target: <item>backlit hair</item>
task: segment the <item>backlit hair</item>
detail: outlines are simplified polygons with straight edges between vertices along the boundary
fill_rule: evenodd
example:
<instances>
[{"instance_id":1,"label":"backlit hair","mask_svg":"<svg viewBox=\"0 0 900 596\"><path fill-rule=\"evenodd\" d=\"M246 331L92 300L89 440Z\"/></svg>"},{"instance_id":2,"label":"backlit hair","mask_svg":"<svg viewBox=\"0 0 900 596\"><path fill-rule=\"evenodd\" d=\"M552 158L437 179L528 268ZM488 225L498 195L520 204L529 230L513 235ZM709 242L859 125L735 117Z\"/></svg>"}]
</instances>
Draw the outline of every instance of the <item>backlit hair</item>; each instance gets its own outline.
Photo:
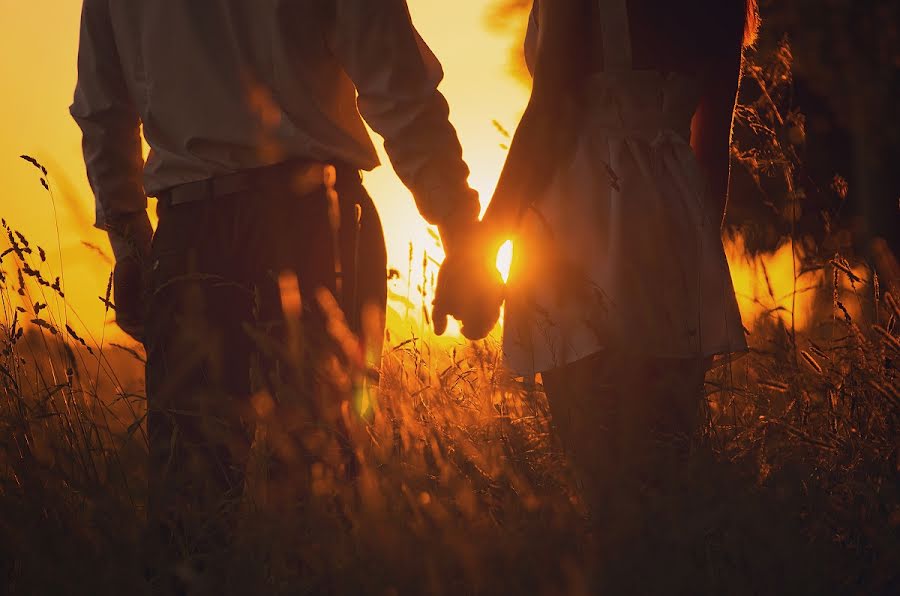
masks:
<instances>
[{"instance_id":1,"label":"backlit hair","mask_svg":"<svg viewBox=\"0 0 900 596\"><path fill-rule=\"evenodd\" d=\"M758 0L746 0L746 13L744 31L743 42L745 47L753 46L756 41L761 21L758 5Z\"/></svg>"}]
</instances>

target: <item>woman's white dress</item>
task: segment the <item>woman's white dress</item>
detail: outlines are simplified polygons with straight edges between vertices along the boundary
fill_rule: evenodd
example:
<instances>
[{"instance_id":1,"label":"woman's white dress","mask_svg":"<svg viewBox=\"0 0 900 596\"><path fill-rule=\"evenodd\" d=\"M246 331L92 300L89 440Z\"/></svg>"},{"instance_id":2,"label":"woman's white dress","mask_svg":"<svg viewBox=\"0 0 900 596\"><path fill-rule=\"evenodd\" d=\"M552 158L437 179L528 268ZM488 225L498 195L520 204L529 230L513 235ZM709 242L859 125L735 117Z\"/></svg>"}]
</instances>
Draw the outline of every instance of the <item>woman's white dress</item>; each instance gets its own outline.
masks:
<instances>
[{"instance_id":1,"label":"woman's white dress","mask_svg":"<svg viewBox=\"0 0 900 596\"><path fill-rule=\"evenodd\" d=\"M626 0L599 0L605 70L590 76L588 108L571 160L559 167L553 183L527 211L514 243L514 258L509 280L503 345L506 362L515 373L528 376L564 365L612 347L648 357L696 358L730 354L747 350L744 331L720 235L720 226L707 195L707 182L689 144L691 121L700 99L701 82L687 75L633 69ZM533 47L535 36L530 34L528 43Z\"/></svg>"}]
</instances>

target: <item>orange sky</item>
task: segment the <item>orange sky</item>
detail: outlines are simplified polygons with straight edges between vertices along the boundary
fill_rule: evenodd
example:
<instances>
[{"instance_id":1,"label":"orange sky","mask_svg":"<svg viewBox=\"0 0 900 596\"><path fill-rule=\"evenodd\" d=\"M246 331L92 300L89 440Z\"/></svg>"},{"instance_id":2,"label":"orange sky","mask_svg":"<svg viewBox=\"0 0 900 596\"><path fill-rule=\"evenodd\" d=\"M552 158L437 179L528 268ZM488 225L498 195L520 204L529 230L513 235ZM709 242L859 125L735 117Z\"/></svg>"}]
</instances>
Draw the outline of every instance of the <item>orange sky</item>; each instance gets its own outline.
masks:
<instances>
[{"instance_id":1,"label":"orange sky","mask_svg":"<svg viewBox=\"0 0 900 596\"><path fill-rule=\"evenodd\" d=\"M0 101L3 125L0 129L0 170L4 186L0 215L52 255L56 254L57 238L52 205L32 167L17 158L22 152L35 156L50 169L56 198L67 293L71 304L92 331L101 329L104 312L97 298L104 291L110 267L96 252L82 245L83 240L106 248L104 235L91 228L93 204L81 161L79 132L67 112L74 87L80 4L77 0L1 0L4 20L0 37L0 79L6 83ZM511 36L489 31L484 20L490 3L471 1L451 3L428 0L408 0L414 20L421 33L445 66L446 78L442 88L451 105L451 119L457 127L472 172L471 183L487 200L495 183L506 152L499 145L504 141L491 123L494 118L512 130L527 98L527 89L512 75L509 67ZM406 191L387 165L366 177L366 183L382 215L387 235L390 264L406 274L410 240L415 244L418 271L423 249L436 254L435 246ZM398 293L406 295L406 279L394 287ZM50 268L58 275L59 260L51 257Z\"/></svg>"},{"instance_id":2,"label":"orange sky","mask_svg":"<svg viewBox=\"0 0 900 596\"><path fill-rule=\"evenodd\" d=\"M97 297L105 290L111 264L94 250L81 244L85 241L107 249L105 236L91 227L93 204L81 160L79 131L67 113L74 87L80 4L79 0L0 0L4 19L0 39L0 79L6 83L0 98L0 169L3 185L0 215L47 251L50 259L45 277L52 278L60 273L54 211L34 169L17 157L24 152L36 157L50 169L56 199L68 304L85 323L77 328L117 335L115 326L104 326L104 311ZM436 0L408 0L417 27L444 64L446 76L442 89L451 104L451 117L458 130L472 174L471 182L487 202L506 153L499 145L504 141L491 122L495 119L512 131L527 99L527 88L512 74L510 49L516 41L514 30L501 34L486 27L489 0L449 3ZM405 278L391 283L395 293L406 297L409 243L414 242L415 256L410 295L415 298L420 281L423 250L440 259L440 253L415 209L410 196L387 165L366 177L366 184L375 199L386 228L390 265L397 268ZM770 282L778 286L772 300L759 262L747 260L739 242L728 244L729 260L746 324L785 301L789 307L792 285L790 253L782 251L765 257L768 269L784 273L770 276ZM414 306L410 320L393 317L393 331L403 338L413 329L421 333L420 305ZM392 307L402 315L407 309L394 300ZM798 303L798 311L804 311L809 296ZM63 305L52 305L60 313Z\"/></svg>"}]
</instances>

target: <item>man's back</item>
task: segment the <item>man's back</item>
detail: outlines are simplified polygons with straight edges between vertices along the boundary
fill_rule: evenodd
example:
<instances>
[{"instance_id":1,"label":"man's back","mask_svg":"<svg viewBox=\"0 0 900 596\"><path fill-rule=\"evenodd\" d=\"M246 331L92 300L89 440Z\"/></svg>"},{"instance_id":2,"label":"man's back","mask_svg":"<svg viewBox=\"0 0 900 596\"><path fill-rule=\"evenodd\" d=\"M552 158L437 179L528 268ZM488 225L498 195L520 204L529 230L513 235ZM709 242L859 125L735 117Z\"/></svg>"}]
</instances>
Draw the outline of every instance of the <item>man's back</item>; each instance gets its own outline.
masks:
<instances>
[{"instance_id":1,"label":"man's back","mask_svg":"<svg viewBox=\"0 0 900 596\"><path fill-rule=\"evenodd\" d=\"M455 133L447 121L447 104L436 90L442 75L439 63L414 30L404 0L84 0L78 84L72 112L85 132L85 152L89 175L98 200L98 225L109 211L134 211L136 203L134 161L113 155L119 135L118 152L133 153L136 126L140 124L152 151L141 180L150 197L174 186L292 159L340 161L365 170L378 166L378 160L359 113L383 136L397 173L413 191L426 218L437 222L449 210L448 197L427 197L436 187L447 186L458 194L467 174Z\"/></svg>"},{"instance_id":2,"label":"man's back","mask_svg":"<svg viewBox=\"0 0 900 596\"><path fill-rule=\"evenodd\" d=\"M118 325L144 344L147 353L148 551L164 553L156 566L158 585L181 582L172 573L171 544L210 545L207 532L228 541L234 519L220 506L241 490L253 436L249 400L266 381L296 397L313 397L315 418L294 428L324 428L337 422L317 395L320 364L340 361L327 330L334 317L313 298L325 290L334 296L352 333L364 336L368 354L380 354L387 294L387 261L381 221L357 171L378 164L361 116L381 135L396 172L413 193L423 217L439 227L447 254L460 253L476 231L479 206L443 96L437 91L442 69L412 27L405 0L83 0L78 83L71 112L82 129L85 161L97 204L97 226L107 230L116 259L112 285ZM294 283L303 299L298 311L283 312L281 279ZM145 192L159 198L157 230L151 229ZM141 153L141 125L152 152L145 168ZM291 344L303 350L275 348L284 345L285 315ZM283 478L304 474L301 461L294 467ZM363 312L376 314L362 330ZM190 510L190 524L180 517ZM274 363L282 352L291 357Z\"/></svg>"}]
</instances>

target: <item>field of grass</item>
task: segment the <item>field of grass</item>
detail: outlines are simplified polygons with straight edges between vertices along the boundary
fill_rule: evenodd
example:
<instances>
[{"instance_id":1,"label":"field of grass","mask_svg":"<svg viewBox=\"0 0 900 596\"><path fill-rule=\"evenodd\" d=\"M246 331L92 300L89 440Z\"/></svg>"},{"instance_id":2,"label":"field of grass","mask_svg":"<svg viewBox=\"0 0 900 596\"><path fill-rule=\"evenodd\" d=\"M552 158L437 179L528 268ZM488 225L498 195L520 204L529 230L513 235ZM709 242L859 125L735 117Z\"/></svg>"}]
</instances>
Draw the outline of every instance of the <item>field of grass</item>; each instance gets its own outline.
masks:
<instances>
[{"instance_id":1,"label":"field of grass","mask_svg":"<svg viewBox=\"0 0 900 596\"><path fill-rule=\"evenodd\" d=\"M184 540L173 548L176 575L195 594L586 594L591 584L595 558L586 510L553 433L542 386L510 378L498 364L498 347L490 340L447 348L423 338L394 337L382 363L381 387L368 416L355 415L360 374L353 366L336 367L322 396L350 426L353 475L328 432L317 426L286 430L280 406L261 394L253 400L258 418L257 442L307 455L286 477L268 478L268 462L260 455L251 466L244 495L208 510L186 512ZM647 509L648 526L671 546L670 553L642 552L640 544L625 545L632 582L617 594L900 594L900 402L896 366L900 350L900 306L864 262L807 243L791 252L794 288L788 302L810 294L808 319L801 329L770 284L764 260L759 261L771 302L761 301L750 330L751 354L712 371L707 378L704 440L689 461L680 491ZM147 498L146 434L141 352L89 336L63 307L65 289L45 272L45 253L4 222L8 244L0 267L0 594L151 594L142 537ZM777 142L797 136L796 121L777 113L780 58L749 73L765 92L744 106L744 121L764 142L751 150L734 148L742 163L754 161L754 172L786 181L787 213L793 213L795 156ZM222 515L235 518L227 540L201 542ZM820 273L813 288L795 286L809 271ZM352 353L354 337L342 338Z\"/></svg>"},{"instance_id":2,"label":"field of grass","mask_svg":"<svg viewBox=\"0 0 900 596\"><path fill-rule=\"evenodd\" d=\"M421 340L410 340L389 349L375 417L353 424L358 475L346 481L324 442L317 463L292 471L291 488L304 494L302 507L268 509L260 473L253 475L243 503L222 504L239 510L238 530L231 547L206 552L201 562L191 544L183 543L184 577L202 593L216 585L215 593L581 593L588 580L588 525L563 457L550 432L546 400L539 389L505 377L496 366L497 351L487 342L462 347L453 353L434 352ZM760 324L752 331L753 353L708 377L707 440L691 461L683 492L657 512L659 532L675 531L684 556L675 569L644 561L656 587L671 586L676 593L731 594L889 594L899 586L900 485L897 477L900 401L893 364L897 356L898 303L888 295L879 301L876 325L836 317L813 337L796 337L781 323ZM0 463L0 575L6 594L120 594L146 591L140 537L146 499L144 414L139 357L114 346L89 349L18 292L16 277L4 281Z\"/></svg>"}]
</instances>

